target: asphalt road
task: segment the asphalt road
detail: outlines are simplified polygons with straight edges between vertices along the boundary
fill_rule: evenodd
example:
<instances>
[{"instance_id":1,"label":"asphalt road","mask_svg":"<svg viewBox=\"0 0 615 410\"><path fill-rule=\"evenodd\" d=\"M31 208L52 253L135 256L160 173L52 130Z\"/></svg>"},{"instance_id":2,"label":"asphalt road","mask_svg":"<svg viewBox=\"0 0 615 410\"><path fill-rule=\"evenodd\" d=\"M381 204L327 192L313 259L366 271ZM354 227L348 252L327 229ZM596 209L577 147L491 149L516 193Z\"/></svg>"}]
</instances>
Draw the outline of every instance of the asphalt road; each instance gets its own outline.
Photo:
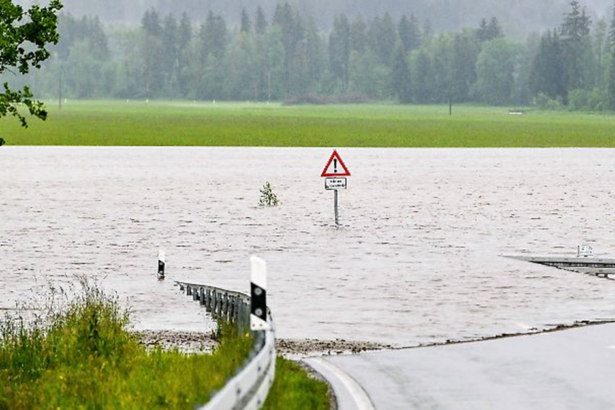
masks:
<instances>
[{"instance_id":1,"label":"asphalt road","mask_svg":"<svg viewBox=\"0 0 615 410\"><path fill-rule=\"evenodd\" d=\"M532 409L615 409L615 324L606 324L532 335L461 344L310 359L306 362L325 375L331 382L338 398L340 410L369 409Z\"/></svg>"}]
</instances>

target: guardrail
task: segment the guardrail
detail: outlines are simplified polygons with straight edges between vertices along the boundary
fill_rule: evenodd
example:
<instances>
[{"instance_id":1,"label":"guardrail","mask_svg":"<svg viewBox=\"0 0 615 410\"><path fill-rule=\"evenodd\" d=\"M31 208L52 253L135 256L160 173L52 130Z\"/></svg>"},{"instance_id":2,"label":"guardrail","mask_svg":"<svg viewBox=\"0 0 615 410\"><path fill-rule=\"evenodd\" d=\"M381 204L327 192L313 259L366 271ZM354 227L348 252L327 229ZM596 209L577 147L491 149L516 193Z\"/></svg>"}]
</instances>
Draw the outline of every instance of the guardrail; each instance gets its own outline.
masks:
<instances>
[{"instance_id":1,"label":"guardrail","mask_svg":"<svg viewBox=\"0 0 615 410\"><path fill-rule=\"evenodd\" d=\"M270 310L267 308L268 329L251 331L254 338L254 347L245 363L237 371L236 375L227 382L225 386L212 397L210 401L200 408L206 410L258 409L263 405L274 379L276 362L275 339L274 327ZM215 319L226 321L237 324L239 330L242 334L250 328L251 304L251 297L242 293L200 284L181 282L176 282L182 291L206 308Z\"/></svg>"}]
</instances>

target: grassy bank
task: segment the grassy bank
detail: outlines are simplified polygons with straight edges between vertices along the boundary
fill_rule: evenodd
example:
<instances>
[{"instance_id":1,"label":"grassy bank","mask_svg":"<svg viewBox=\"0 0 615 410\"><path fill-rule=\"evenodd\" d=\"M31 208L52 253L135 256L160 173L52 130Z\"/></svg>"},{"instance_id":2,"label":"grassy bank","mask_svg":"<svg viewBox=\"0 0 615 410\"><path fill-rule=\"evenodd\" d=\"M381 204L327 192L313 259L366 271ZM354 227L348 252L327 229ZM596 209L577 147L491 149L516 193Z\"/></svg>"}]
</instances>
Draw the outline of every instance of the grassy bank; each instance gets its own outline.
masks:
<instances>
[{"instance_id":1,"label":"grassy bank","mask_svg":"<svg viewBox=\"0 0 615 410\"><path fill-rule=\"evenodd\" d=\"M23 131L16 120L2 119L0 134L11 145L202 146L211 146L392 147L615 147L615 116L579 113L528 111L523 115L510 115L507 108L461 106L455 107L453 117L448 116L448 106L358 105L312 106L282 106L278 104L166 102L86 101L65 104L61 111L53 105L49 105L50 117L46 123L33 120L29 129Z\"/></svg>"},{"instance_id":2,"label":"grassy bank","mask_svg":"<svg viewBox=\"0 0 615 410\"><path fill-rule=\"evenodd\" d=\"M119 308L116 301L95 288L89 288L86 294L77 298L59 313L52 313L27 325L18 317L6 317L0 321L0 409L63 408L190 408L208 401L212 392L220 389L247 357L253 345L250 336L239 336L235 327L228 325L220 326L220 346L210 355L188 355L173 351L155 350L148 352L128 330L129 316ZM292 378L301 379L293 385L285 384L283 390L302 388L289 397L276 396L269 409L297 408L314 408L312 395L319 395L327 406L326 387L323 394L322 383L311 381L305 373L298 375L292 369ZM277 373L281 382L288 378L284 361ZM309 407L295 406L295 399L298 404L309 403Z\"/></svg>"},{"instance_id":3,"label":"grassy bank","mask_svg":"<svg viewBox=\"0 0 615 410\"><path fill-rule=\"evenodd\" d=\"M263 408L266 410L289 409L324 410L329 410L331 406L328 394L328 389L326 384L313 378L307 377L304 369L298 364L278 356L276 363L276 372L275 381L270 391Z\"/></svg>"}]
</instances>

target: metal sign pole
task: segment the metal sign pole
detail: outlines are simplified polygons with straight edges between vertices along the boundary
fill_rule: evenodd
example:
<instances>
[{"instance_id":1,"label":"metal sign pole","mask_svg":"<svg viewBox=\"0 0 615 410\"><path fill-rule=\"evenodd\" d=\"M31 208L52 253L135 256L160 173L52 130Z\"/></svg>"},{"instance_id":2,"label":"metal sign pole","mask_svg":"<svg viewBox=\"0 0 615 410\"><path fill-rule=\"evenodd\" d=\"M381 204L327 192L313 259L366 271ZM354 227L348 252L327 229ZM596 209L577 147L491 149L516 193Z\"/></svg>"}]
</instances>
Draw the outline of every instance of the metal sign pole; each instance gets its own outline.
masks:
<instances>
[{"instance_id":1,"label":"metal sign pole","mask_svg":"<svg viewBox=\"0 0 615 410\"><path fill-rule=\"evenodd\" d=\"M338 202L338 191L336 188L334 191L334 203L335 221L335 225L337 226L339 225L339 221Z\"/></svg>"},{"instance_id":2,"label":"metal sign pole","mask_svg":"<svg viewBox=\"0 0 615 410\"><path fill-rule=\"evenodd\" d=\"M343 189L347 189L347 177L351 175L346 166L339 155L336 150L334 150L321 175L321 177L325 177L325 190L334 190L334 209L335 225L340 226L339 218L338 199L338 190ZM338 164L342 168L338 169Z\"/></svg>"}]
</instances>

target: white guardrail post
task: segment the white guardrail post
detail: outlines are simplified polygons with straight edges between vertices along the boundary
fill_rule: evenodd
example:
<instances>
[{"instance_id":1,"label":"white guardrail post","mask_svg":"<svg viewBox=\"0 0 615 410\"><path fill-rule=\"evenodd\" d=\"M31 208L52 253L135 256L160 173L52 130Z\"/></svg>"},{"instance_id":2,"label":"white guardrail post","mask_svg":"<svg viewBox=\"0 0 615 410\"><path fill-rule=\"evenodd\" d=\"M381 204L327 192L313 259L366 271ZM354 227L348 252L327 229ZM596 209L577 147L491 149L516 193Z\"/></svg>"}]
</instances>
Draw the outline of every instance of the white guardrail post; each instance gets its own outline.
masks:
<instances>
[{"instance_id":1,"label":"white guardrail post","mask_svg":"<svg viewBox=\"0 0 615 410\"><path fill-rule=\"evenodd\" d=\"M205 285L177 282L181 290L205 307L214 318L233 322L244 331L249 321L254 340L254 348L246 362L226 384L223 388L214 395L209 402L200 408L206 410L253 410L260 409L264 403L274 380L276 361L275 338L275 328L270 311L266 304L266 262L254 256L251 259L252 270L251 281L251 296L236 292Z\"/></svg>"}]
</instances>

